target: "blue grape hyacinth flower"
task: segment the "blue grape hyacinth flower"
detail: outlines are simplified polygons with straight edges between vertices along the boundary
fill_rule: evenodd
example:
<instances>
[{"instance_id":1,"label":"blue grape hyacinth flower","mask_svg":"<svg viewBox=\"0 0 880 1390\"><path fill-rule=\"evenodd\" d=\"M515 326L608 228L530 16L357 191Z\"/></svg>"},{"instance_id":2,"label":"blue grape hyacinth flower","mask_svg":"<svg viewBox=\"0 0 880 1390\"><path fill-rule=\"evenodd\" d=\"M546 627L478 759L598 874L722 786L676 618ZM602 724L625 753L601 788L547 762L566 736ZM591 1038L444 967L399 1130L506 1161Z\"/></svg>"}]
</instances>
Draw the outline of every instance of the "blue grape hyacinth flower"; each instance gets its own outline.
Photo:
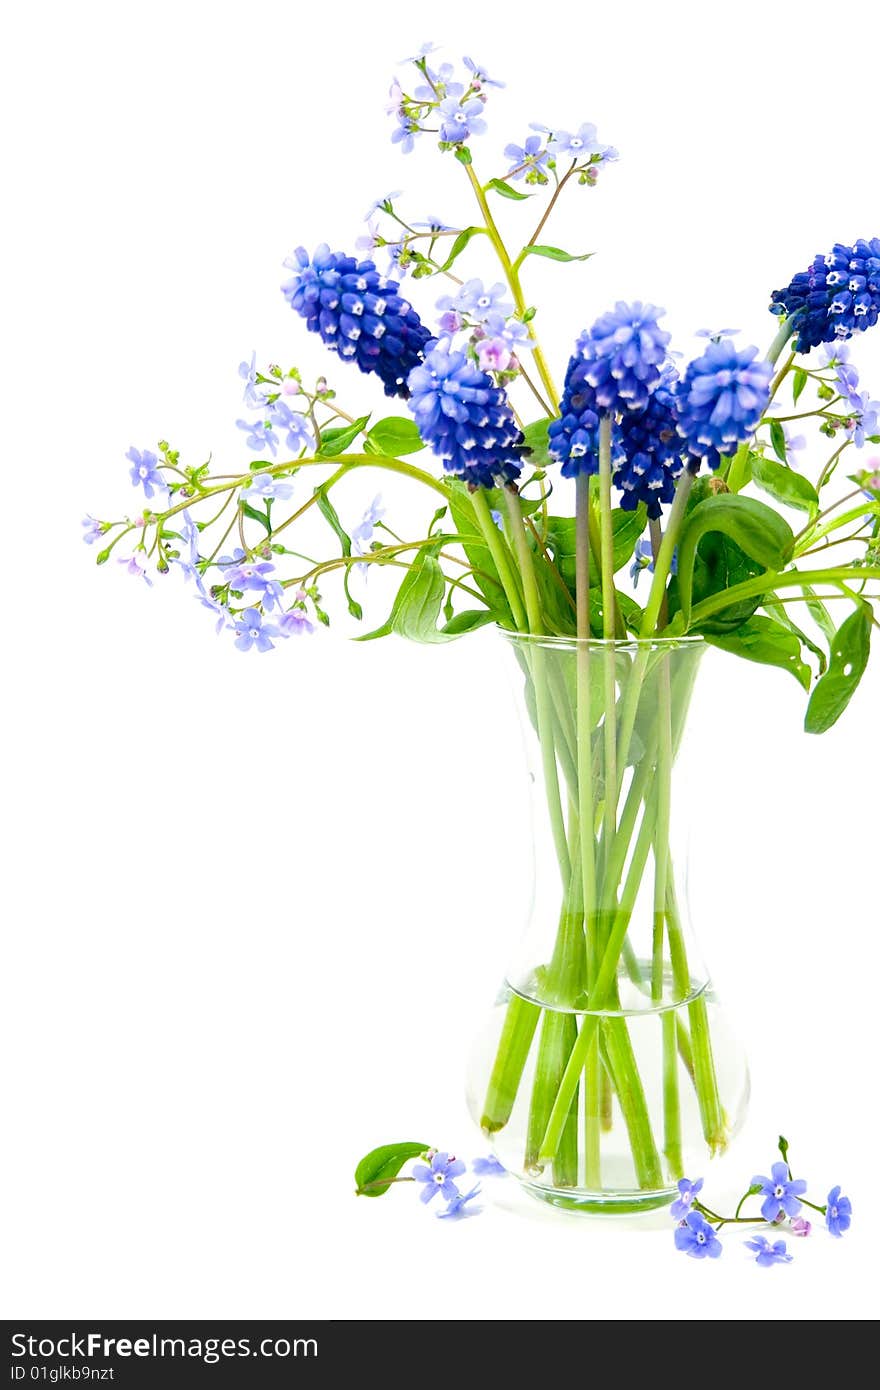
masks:
<instances>
[{"instance_id":1,"label":"blue grape hyacinth flower","mask_svg":"<svg viewBox=\"0 0 880 1390\"><path fill-rule=\"evenodd\" d=\"M593 389L597 406L612 414L630 409L644 409L650 395L660 383L671 335L658 326L664 311L650 304L618 301L614 309L600 316L589 331L581 335L578 346L587 363L586 379Z\"/></svg>"},{"instance_id":2,"label":"blue grape hyacinth flower","mask_svg":"<svg viewBox=\"0 0 880 1390\"><path fill-rule=\"evenodd\" d=\"M796 319L796 351L803 353L820 344L844 340L875 325L880 315L880 237L868 240L860 239L850 246L838 242L829 254L816 256L808 269L795 275L789 285L772 293L770 308L773 313Z\"/></svg>"},{"instance_id":3,"label":"blue grape hyacinth flower","mask_svg":"<svg viewBox=\"0 0 880 1390\"><path fill-rule=\"evenodd\" d=\"M292 308L305 319L308 330L319 333L324 342L344 360L353 360L364 373L375 372L382 381L386 395L407 396L407 377L422 357L431 335L412 307L399 293L399 282L381 275L372 260L359 261L342 253L332 252L325 243L310 257L301 246L283 264L293 272L281 289Z\"/></svg>"},{"instance_id":4,"label":"blue grape hyacinth flower","mask_svg":"<svg viewBox=\"0 0 880 1390\"><path fill-rule=\"evenodd\" d=\"M444 338L435 342L427 352L423 363L413 369L408 379L409 407L414 415L422 438L442 460L445 469L472 486L489 488L507 484L519 477L525 444L504 390L494 384L491 377L470 361L464 352L453 348L449 339Z\"/></svg>"},{"instance_id":5,"label":"blue grape hyacinth flower","mask_svg":"<svg viewBox=\"0 0 880 1390\"><path fill-rule=\"evenodd\" d=\"M673 367L667 365L660 384L650 396L644 409L627 411L622 414L616 427L622 455L616 467L614 482L622 491L621 509L634 512L640 503L646 503L648 517L653 520L661 518L663 505L672 502L675 494L675 481L684 470L683 445L678 432L678 420L674 390L678 375Z\"/></svg>"},{"instance_id":6,"label":"blue grape hyacinth flower","mask_svg":"<svg viewBox=\"0 0 880 1390\"><path fill-rule=\"evenodd\" d=\"M678 427L691 459L691 469L696 472L703 460L714 470L754 432L768 407L773 369L769 362L758 359L756 346L738 350L730 339L710 341L704 353L690 364L676 391Z\"/></svg>"}]
</instances>

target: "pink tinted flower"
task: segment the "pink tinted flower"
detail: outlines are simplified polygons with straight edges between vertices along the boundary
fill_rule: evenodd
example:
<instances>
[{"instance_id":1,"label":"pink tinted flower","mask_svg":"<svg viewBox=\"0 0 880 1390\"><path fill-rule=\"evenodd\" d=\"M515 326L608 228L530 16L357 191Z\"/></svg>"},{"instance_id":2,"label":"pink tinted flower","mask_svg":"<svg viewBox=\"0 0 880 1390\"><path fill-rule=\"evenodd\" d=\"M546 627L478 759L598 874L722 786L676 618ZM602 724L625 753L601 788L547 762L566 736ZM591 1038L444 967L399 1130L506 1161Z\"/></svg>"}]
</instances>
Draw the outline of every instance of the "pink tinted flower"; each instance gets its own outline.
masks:
<instances>
[{"instance_id":1,"label":"pink tinted flower","mask_svg":"<svg viewBox=\"0 0 880 1390\"><path fill-rule=\"evenodd\" d=\"M486 371L502 372L508 370L513 360L513 356L503 338L498 337L485 339L479 343L477 350L478 360L482 369Z\"/></svg>"},{"instance_id":2,"label":"pink tinted flower","mask_svg":"<svg viewBox=\"0 0 880 1390\"><path fill-rule=\"evenodd\" d=\"M804 1237L808 1237L812 1229L810 1221L802 1217L797 1217L791 1223L791 1233L793 1236Z\"/></svg>"}]
</instances>

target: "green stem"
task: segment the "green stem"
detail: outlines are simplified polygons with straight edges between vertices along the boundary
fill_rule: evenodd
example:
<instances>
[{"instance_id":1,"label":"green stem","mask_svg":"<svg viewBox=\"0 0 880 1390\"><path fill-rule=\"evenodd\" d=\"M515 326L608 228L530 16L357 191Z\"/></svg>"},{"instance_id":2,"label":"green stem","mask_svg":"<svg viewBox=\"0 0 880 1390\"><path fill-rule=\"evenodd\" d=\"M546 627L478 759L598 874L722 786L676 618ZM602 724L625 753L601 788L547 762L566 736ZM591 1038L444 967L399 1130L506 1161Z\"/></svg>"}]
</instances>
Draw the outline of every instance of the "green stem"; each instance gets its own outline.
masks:
<instances>
[{"instance_id":1,"label":"green stem","mask_svg":"<svg viewBox=\"0 0 880 1390\"><path fill-rule=\"evenodd\" d=\"M484 489L478 487L471 497L475 517L497 571L511 610L514 621L519 631L525 631L527 627L526 613L523 607L519 584L514 573L506 543L494 523Z\"/></svg>"},{"instance_id":2,"label":"green stem","mask_svg":"<svg viewBox=\"0 0 880 1390\"><path fill-rule=\"evenodd\" d=\"M491 1135L504 1127L510 1119L532 1042L542 1010L538 1005L514 992L509 1001L483 1108L481 1127L485 1133Z\"/></svg>"},{"instance_id":3,"label":"green stem","mask_svg":"<svg viewBox=\"0 0 880 1390\"><path fill-rule=\"evenodd\" d=\"M615 634L614 615L614 569L611 491L611 418L606 414L601 417L599 427L599 461L601 540L601 569L603 633L606 642L613 640ZM602 653L604 684L604 714L603 727L605 758L604 773L604 823L603 850L606 857L611 853L616 830L617 796L618 789L617 766L616 693L615 649L608 646Z\"/></svg>"},{"instance_id":4,"label":"green stem","mask_svg":"<svg viewBox=\"0 0 880 1390\"><path fill-rule=\"evenodd\" d=\"M859 581L880 579L880 566L843 566L834 569L792 570L781 573L768 572L755 578L733 586L708 597L693 607L690 620L690 628L700 626L705 619L721 609L739 602L744 599L783 587L807 587L825 583L839 585L842 580L850 579Z\"/></svg>"},{"instance_id":5,"label":"green stem","mask_svg":"<svg viewBox=\"0 0 880 1390\"><path fill-rule=\"evenodd\" d=\"M640 629L640 638L644 640L654 636L666 593L666 586L686 509L687 503L695 476L687 469L680 477L676 487L676 494L669 515L666 529L655 563L654 578Z\"/></svg>"}]
</instances>

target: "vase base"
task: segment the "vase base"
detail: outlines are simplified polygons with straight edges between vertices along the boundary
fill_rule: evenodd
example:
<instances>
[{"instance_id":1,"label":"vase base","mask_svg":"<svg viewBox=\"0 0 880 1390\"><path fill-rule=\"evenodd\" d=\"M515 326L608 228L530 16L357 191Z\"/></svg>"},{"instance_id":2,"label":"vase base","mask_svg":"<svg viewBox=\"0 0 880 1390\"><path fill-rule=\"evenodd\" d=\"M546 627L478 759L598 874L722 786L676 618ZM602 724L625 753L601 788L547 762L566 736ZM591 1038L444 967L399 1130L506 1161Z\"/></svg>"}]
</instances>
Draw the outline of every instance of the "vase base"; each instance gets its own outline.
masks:
<instances>
[{"instance_id":1,"label":"vase base","mask_svg":"<svg viewBox=\"0 0 880 1390\"><path fill-rule=\"evenodd\" d=\"M525 1192L534 1199L564 1210L579 1212L590 1215L621 1215L642 1213L663 1208L670 1205L679 1194L675 1188L651 1192L593 1193L581 1191L575 1188L555 1188L531 1182L518 1175L518 1181Z\"/></svg>"}]
</instances>

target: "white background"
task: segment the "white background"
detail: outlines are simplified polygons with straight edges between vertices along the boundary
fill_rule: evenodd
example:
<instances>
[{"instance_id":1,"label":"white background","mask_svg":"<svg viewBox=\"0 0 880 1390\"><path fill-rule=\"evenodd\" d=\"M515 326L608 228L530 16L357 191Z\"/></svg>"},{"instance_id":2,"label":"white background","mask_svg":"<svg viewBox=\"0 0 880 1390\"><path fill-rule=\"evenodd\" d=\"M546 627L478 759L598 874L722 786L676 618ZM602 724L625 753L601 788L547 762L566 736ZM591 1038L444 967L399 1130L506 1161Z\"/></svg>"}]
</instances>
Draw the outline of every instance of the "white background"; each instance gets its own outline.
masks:
<instances>
[{"instance_id":1,"label":"white background","mask_svg":"<svg viewBox=\"0 0 880 1390\"><path fill-rule=\"evenodd\" d=\"M334 366L278 295L279 262L297 243L351 246L373 197L409 185L411 214L470 219L462 171L427 147L404 159L390 144L383 106L393 62L433 34L509 81L490 102L491 134L473 145L484 177L501 171L500 150L535 120L566 126L593 119L622 160L560 215L556 244L601 252L585 266L529 265L527 279L560 375L573 335L617 296L665 303L679 348L691 354L695 327L734 324L763 346L771 333L767 293L834 240L877 234L877 116L870 62L880 36L875 6L856 2L833 24L826 4L555 6L516 17L451 0L414 24L401 7L192 4L22 6L6 24L3 84L5 481L4 884L4 1311L5 1316L834 1319L871 1317L876 1184L878 671L875 665L842 725L820 741L799 733L804 699L788 677L715 655L702 676L701 862L713 879L697 906L702 944L748 1045L755 1083L751 1122L730 1159L730 1186L769 1165L780 1128L820 1194L843 1181L857 1208L851 1235L798 1243L793 1266L759 1272L732 1237L720 1262L706 1267L675 1254L666 1220L608 1223L541 1212L499 1185L489 1210L467 1223L438 1222L405 1188L376 1203L352 1197L353 1163L372 1145L405 1136L474 1154L483 1148L464 1111L462 1072L519 922L506 867L525 853L516 726L492 636L428 651L392 641L356 648L332 634L290 643L272 656L240 656L173 577L149 593L114 564L99 572L79 537L80 516L134 506L123 451L167 436L191 462L214 455L242 467L238 362L252 350L315 373ZM880 395L880 341L856 349ZM373 400L368 382L334 375L355 405ZM353 520L373 486L365 479L348 503ZM415 300L430 315L436 285Z\"/></svg>"}]
</instances>

